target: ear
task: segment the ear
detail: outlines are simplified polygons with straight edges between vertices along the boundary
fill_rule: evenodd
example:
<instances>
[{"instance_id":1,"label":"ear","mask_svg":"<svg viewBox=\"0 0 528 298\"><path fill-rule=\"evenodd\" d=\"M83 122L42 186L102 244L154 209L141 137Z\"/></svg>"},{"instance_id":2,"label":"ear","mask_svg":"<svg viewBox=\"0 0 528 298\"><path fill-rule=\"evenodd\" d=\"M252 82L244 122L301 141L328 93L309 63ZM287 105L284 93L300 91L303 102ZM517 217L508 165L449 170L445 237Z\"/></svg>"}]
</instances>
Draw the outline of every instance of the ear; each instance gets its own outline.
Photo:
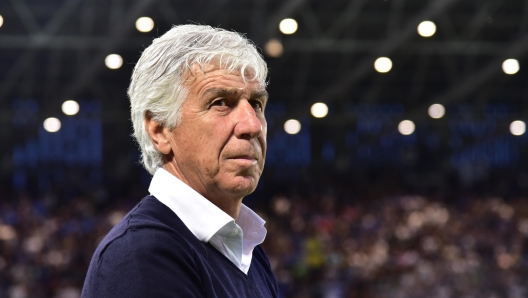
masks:
<instances>
[{"instance_id":1,"label":"ear","mask_svg":"<svg viewBox=\"0 0 528 298\"><path fill-rule=\"evenodd\" d=\"M166 155L172 152L172 149L168 133L171 133L165 127L155 120L154 120L149 112L145 113L144 123L145 127L155 148L162 154Z\"/></svg>"}]
</instances>

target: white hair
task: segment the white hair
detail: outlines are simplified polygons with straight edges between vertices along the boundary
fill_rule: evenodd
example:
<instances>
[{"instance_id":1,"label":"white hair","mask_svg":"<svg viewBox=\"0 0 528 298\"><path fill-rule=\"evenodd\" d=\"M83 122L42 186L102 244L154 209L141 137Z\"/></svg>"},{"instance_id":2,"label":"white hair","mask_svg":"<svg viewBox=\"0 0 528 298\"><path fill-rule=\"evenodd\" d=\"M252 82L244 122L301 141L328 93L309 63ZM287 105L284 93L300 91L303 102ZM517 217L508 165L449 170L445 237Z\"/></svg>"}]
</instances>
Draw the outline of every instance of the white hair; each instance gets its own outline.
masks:
<instances>
[{"instance_id":1,"label":"white hair","mask_svg":"<svg viewBox=\"0 0 528 298\"><path fill-rule=\"evenodd\" d=\"M189 93L185 85L184 76L190 72L192 66L197 64L203 68L208 64L214 64L229 72L238 70L244 79L257 80L262 86L266 86L267 67L265 62L253 43L244 36L238 33L203 25L181 25L174 27L159 38L154 39L152 44L144 50L134 69L128 91L131 107L131 118L133 125L133 135L138 143L141 150L141 160L144 167L150 174L154 174L155 170L163 165L162 154L155 148L145 127L144 120L147 115L165 127L172 129L179 124L181 108Z\"/></svg>"}]
</instances>

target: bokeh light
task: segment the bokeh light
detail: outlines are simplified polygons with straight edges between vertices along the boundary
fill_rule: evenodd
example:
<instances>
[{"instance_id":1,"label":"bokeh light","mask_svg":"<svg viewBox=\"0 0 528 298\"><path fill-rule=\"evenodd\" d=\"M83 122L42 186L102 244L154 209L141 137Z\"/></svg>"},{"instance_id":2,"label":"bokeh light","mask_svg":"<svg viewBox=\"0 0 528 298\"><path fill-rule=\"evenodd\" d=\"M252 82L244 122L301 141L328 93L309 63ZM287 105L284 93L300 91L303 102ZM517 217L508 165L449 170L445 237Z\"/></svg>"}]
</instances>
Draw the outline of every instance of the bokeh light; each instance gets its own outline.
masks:
<instances>
[{"instance_id":1,"label":"bokeh light","mask_svg":"<svg viewBox=\"0 0 528 298\"><path fill-rule=\"evenodd\" d=\"M265 44L264 49L265 52L268 56L276 58L281 56L283 52L283 46L281 42L279 40L275 39L271 39Z\"/></svg>"},{"instance_id":2,"label":"bokeh light","mask_svg":"<svg viewBox=\"0 0 528 298\"><path fill-rule=\"evenodd\" d=\"M43 124L45 130L49 132L55 132L59 131L61 127L61 123L59 119L52 117L50 117L45 120Z\"/></svg>"},{"instance_id":3,"label":"bokeh light","mask_svg":"<svg viewBox=\"0 0 528 298\"><path fill-rule=\"evenodd\" d=\"M430 37L434 35L436 31L436 24L430 21L423 21L418 25L417 30L420 36L425 37Z\"/></svg>"},{"instance_id":4,"label":"bokeh light","mask_svg":"<svg viewBox=\"0 0 528 298\"><path fill-rule=\"evenodd\" d=\"M445 108L443 105L439 104L434 104L429 107L428 112L429 116L434 119L438 119L442 118L445 114Z\"/></svg>"},{"instance_id":5,"label":"bokeh light","mask_svg":"<svg viewBox=\"0 0 528 298\"><path fill-rule=\"evenodd\" d=\"M319 102L314 104L313 104L311 108L311 113L314 117L318 118L322 118L326 116L328 113L328 106L324 103Z\"/></svg>"},{"instance_id":6,"label":"bokeh light","mask_svg":"<svg viewBox=\"0 0 528 298\"><path fill-rule=\"evenodd\" d=\"M415 130L415 125L412 121L408 120L404 120L400 122L398 126L398 131L403 135L411 135Z\"/></svg>"},{"instance_id":7,"label":"bokeh light","mask_svg":"<svg viewBox=\"0 0 528 298\"><path fill-rule=\"evenodd\" d=\"M9 241L15 239L17 235L16 230L12 227L13 226L0 224L0 240L7 241Z\"/></svg>"},{"instance_id":8,"label":"bokeh light","mask_svg":"<svg viewBox=\"0 0 528 298\"><path fill-rule=\"evenodd\" d=\"M123 60L121 56L117 54L109 54L105 59L105 65L110 69L118 69L122 66L123 62Z\"/></svg>"},{"instance_id":9,"label":"bokeh light","mask_svg":"<svg viewBox=\"0 0 528 298\"><path fill-rule=\"evenodd\" d=\"M385 73L389 72L392 68L392 61L387 57L381 57L375 60L374 66L375 70L379 72L380 73Z\"/></svg>"},{"instance_id":10,"label":"bokeh light","mask_svg":"<svg viewBox=\"0 0 528 298\"><path fill-rule=\"evenodd\" d=\"M147 33L145 32L150 32L154 27L154 21L149 17L142 17L138 18L135 24L136 25L136 29L140 32Z\"/></svg>"},{"instance_id":11,"label":"bokeh light","mask_svg":"<svg viewBox=\"0 0 528 298\"><path fill-rule=\"evenodd\" d=\"M294 119L290 119L285 122L284 127L285 132L289 134L297 134L301 129L301 124L298 120Z\"/></svg>"},{"instance_id":12,"label":"bokeh light","mask_svg":"<svg viewBox=\"0 0 528 298\"><path fill-rule=\"evenodd\" d=\"M288 18L284 19L280 22L279 27L280 31L284 34L292 34L296 32L298 28L298 25L296 20L291 18Z\"/></svg>"},{"instance_id":13,"label":"bokeh light","mask_svg":"<svg viewBox=\"0 0 528 298\"><path fill-rule=\"evenodd\" d=\"M64 114L69 115L74 115L78 113L79 111L79 105L76 101L72 100L66 100L62 105L62 110Z\"/></svg>"},{"instance_id":14,"label":"bokeh light","mask_svg":"<svg viewBox=\"0 0 528 298\"><path fill-rule=\"evenodd\" d=\"M502 67L504 73L511 75L516 74L519 70L520 68L518 60L514 59L508 59L503 62Z\"/></svg>"},{"instance_id":15,"label":"bokeh light","mask_svg":"<svg viewBox=\"0 0 528 298\"><path fill-rule=\"evenodd\" d=\"M0 27L2 27L4 21L2 15L0 15Z\"/></svg>"},{"instance_id":16,"label":"bokeh light","mask_svg":"<svg viewBox=\"0 0 528 298\"><path fill-rule=\"evenodd\" d=\"M513 135L518 136L519 136L523 135L526 131L526 126L525 122L518 120L514 121L510 124L510 131Z\"/></svg>"}]
</instances>

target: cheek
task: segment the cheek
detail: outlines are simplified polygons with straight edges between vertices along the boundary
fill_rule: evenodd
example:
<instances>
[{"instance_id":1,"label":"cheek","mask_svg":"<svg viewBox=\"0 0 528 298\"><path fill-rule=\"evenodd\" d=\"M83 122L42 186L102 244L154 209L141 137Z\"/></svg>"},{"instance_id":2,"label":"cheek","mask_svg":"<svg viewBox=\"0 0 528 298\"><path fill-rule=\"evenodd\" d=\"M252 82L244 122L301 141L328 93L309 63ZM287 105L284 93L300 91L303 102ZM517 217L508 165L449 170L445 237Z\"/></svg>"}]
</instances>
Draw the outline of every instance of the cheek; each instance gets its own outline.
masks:
<instances>
[{"instance_id":1,"label":"cheek","mask_svg":"<svg viewBox=\"0 0 528 298\"><path fill-rule=\"evenodd\" d=\"M190 148L190 150L195 151L201 152L203 159L211 163L216 165L223 149L225 145L229 138L229 134L227 132L228 125L224 123L213 123L203 128L197 132L197 135L200 136L200 140L196 142L196 148Z\"/></svg>"},{"instance_id":2,"label":"cheek","mask_svg":"<svg viewBox=\"0 0 528 298\"><path fill-rule=\"evenodd\" d=\"M267 145L267 122L264 120L263 119L262 126L262 132L260 138L259 136L259 141L261 144L262 148L262 152L265 157Z\"/></svg>"},{"instance_id":3,"label":"cheek","mask_svg":"<svg viewBox=\"0 0 528 298\"><path fill-rule=\"evenodd\" d=\"M263 136L262 134L260 138L259 136L259 143L260 143L263 156L267 155L266 154L267 144L266 136L264 133Z\"/></svg>"}]
</instances>

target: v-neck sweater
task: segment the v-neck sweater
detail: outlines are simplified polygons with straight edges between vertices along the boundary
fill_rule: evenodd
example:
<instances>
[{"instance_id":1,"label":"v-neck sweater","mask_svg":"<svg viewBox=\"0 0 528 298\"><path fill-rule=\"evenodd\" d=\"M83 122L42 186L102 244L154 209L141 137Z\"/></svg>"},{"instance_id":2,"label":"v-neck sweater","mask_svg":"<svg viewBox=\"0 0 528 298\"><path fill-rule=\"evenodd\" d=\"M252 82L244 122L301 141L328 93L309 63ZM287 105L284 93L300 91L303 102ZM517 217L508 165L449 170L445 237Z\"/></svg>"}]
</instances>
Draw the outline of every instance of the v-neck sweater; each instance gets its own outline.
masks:
<instances>
[{"instance_id":1,"label":"v-neck sweater","mask_svg":"<svg viewBox=\"0 0 528 298\"><path fill-rule=\"evenodd\" d=\"M211 244L202 242L194 236L177 215L153 196L147 196L122 219L107 235L98 246L91 261L82 293L83 298L153 297L157 298L170 297L251 297L259 298L278 297L278 289L267 257L261 246L256 246L253 252L253 258L247 276Z\"/></svg>"}]
</instances>

